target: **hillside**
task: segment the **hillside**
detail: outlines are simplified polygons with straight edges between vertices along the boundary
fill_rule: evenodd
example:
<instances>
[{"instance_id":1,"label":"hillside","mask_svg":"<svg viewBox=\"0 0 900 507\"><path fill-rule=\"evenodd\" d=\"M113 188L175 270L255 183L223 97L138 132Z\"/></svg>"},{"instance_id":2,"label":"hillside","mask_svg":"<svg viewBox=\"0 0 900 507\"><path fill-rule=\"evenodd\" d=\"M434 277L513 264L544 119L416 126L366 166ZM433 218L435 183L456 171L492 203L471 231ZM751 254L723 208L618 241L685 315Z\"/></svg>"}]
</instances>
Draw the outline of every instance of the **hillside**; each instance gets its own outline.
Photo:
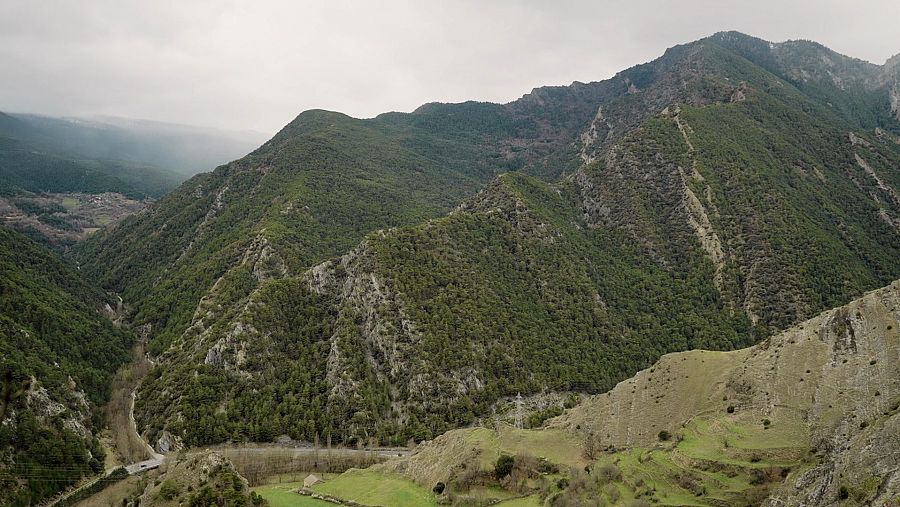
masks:
<instances>
[{"instance_id":1,"label":"hillside","mask_svg":"<svg viewBox=\"0 0 900 507\"><path fill-rule=\"evenodd\" d=\"M368 473L370 480L402 474L428 489L438 482L447 484L446 498L477 497L478 484L498 484L493 469L501 455L515 456L512 480L500 481L504 488L542 500L550 496L552 505L581 505L591 501L627 502L630 498L661 505L888 505L900 495L900 480L895 457L900 447L900 381L895 366L900 358L900 281L841 307L818 315L752 347L731 352L695 351L671 354L606 393L590 397L538 430L516 430L508 426L455 430L419 446L411 456L374 466ZM541 468L560 471L543 476L525 465L541 460L550 463Z\"/></svg>"},{"instance_id":2,"label":"hillside","mask_svg":"<svg viewBox=\"0 0 900 507\"><path fill-rule=\"evenodd\" d=\"M144 488L131 498L129 505L144 506L217 505L244 507L264 505L262 499L250 491L246 479L240 476L231 462L218 453L207 451L206 452L168 460L157 472L153 472L152 480L148 480L141 484Z\"/></svg>"},{"instance_id":3,"label":"hillside","mask_svg":"<svg viewBox=\"0 0 900 507\"><path fill-rule=\"evenodd\" d=\"M507 105L472 103L456 105L427 104L411 115L387 114L371 120L358 120L336 113L313 110L301 114L270 141L243 159L195 177L153 207L151 211L85 243L78 257L85 269L112 290L122 293L128 304L136 309L136 321L153 325L156 334L155 351L160 352L185 331L201 298L226 271L239 265L245 257L259 255L255 248L264 247L282 273L295 275L327 259L345 253L371 231L390 226L414 224L449 211L499 173L516 168L533 168L538 172L544 159L571 148L564 143L576 134L561 135L558 131L569 128L544 118L528 116ZM583 91L565 89L557 93L574 102ZM538 91L553 101L553 91Z\"/></svg>"},{"instance_id":4,"label":"hillside","mask_svg":"<svg viewBox=\"0 0 900 507\"><path fill-rule=\"evenodd\" d=\"M136 414L149 428L152 442L164 428L195 446L227 438L265 440L283 433L310 441L318 433L350 441L374 439L398 443L425 438L452 426L469 424L501 395L550 389L601 391L667 351L696 347L735 348L754 341L747 317L730 312L708 281L713 272L698 255L684 281L656 265L614 233L584 235L579 208L546 184L524 175L507 174L459 211L423 225L374 234L347 255L314 268L301 276L263 282L248 300L234 299L235 288L247 287L265 261L253 258L224 276L200 304L189 329L169 349L139 395ZM641 306L632 304L650 293L656 296ZM693 302L704 297L711 303L696 308Z\"/></svg>"},{"instance_id":5,"label":"hillside","mask_svg":"<svg viewBox=\"0 0 900 507\"><path fill-rule=\"evenodd\" d=\"M739 34L725 33L668 50L662 57L601 82L537 89L512 104L427 104L411 114L391 113L366 121L324 111L307 111L248 157L196 177L140 215L83 243L77 255L86 272L123 296L136 323L152 329L151 351L161 358L139 393L136 414L144 433L160 446L271 439L281 434L307 440L326 435L345 442L421 440L489 416L499 400L520 392L602 392L669 352L699 348L726 350L742 347L896 278L900 272L900 146L895 141L900 125L890 110L895 68L861 63L809 42L771 44Z\"/></svg>"},{"instance_id":6,"label":"hillside","mask_svg":"<svg viewBox=\"0 0 900 507\"><path fill-rule=\"evenodd\" d=\"M131 336L115 327L104 314L113 303L105 294L88 284L75 270L56 255L16 232L0 226L0 372L3 376L3 396L0 423L0 502L4 505L33 505L63 489L83 476L97 473L103 469L103 452L96 438L102 418L98 409L107 399L109 382L117 367L127 361Z\"/></svg>"}]
</instances>

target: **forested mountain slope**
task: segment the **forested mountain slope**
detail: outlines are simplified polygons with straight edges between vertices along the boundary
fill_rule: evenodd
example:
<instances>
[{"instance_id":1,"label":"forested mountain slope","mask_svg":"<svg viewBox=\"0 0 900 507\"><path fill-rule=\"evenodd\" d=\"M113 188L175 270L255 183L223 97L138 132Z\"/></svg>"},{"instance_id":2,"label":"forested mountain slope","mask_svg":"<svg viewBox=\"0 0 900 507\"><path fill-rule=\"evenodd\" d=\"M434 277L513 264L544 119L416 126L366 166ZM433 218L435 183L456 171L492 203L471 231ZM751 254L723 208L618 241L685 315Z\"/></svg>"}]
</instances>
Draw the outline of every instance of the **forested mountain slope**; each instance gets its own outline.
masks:
<instances>
[{"instance_id":1,"label":"forested mountain slope","mask_svg":"<svg viewBox=\"0 0 900 507\"><path fill-rule=\"evenodd\" d=\"M118 366L127 361L131 336L115 327L102 312L112 302L101 292L89 285L77 272L54 253L13 231L0 226L0 371L3 375L3 397L0 422L0 502L4 505L32 505L66 487L84 475L97 473L103 469L103 455L97 440L102 412L96 409L107 400L110 378Z\"/></svg>"},{"instance_id":2,"label":"forested mountain slope","mask_svg":"<svg viewBox=\"0 0 900 507\"><path fill-rule=\"evenodd\" d=\"M199 444L230 439L268 440L281 433L308 440L319 434L347 440L370 439L395 442L423 438L489 414L492 402L517 392L605 390L667 352L697 348L738 348L894 279L900 274L900 148L893 102L897 67L865 65L810 42L771 44L736 33L725 33L668 50L665 55L604 82L538 89L511 104L431 104L407 115L394 113L363 121L324 111L307 111L247 158L193 179L145 214L87 242L78 256L86 269L133 306L137 322L151 324L161 361L138 396L137 417L153 440ZM423 222L465 202L451 215Z\"/></svg>"},{"instance_id":3,"label":"forested mountain slope","mask_svg":"<svg viewBox=\"0 0 900 507\"><path fill-rule=\"evenodd\" d=\"M297 274L315 264L346 252L369 232L384 227L411 224L446 213L498 173L517 168L541 171L546 160L559 156L576 168L578 155L569 143L577 135L569 123L589 123L591 111L563 115L561 120L527 113L528 106L517 107L467 102L459 105L430 104L409 115L390 113L372 120L359 120L326 111L306 111L262 147L241 160L193 178L142 215L85 243L78 260L108 287L121 292L129 304L137 309L136 320L152 324L158 337L154 347L158 353L185 330L200 299L227 270L239 264L244 257L265 251L279 274ZM587 92L578 87L535 91L545 102L571 101L573 109L586 108L579 98Z\"/></svg>"},{"instance_id":4,"label":"forested mountain slope","mask_svg":"<svg viewBox=\"0 0 900 507\"><path fill-rule=\"evenodd\" d=\"M661 505L772 506L815 505L891 505L900 496L900 474L895 457L900 450L900 382L895 366L900 357L900 280L796 325L752 347L729 352L699 350L670 354L603 394L590 397L539 429L519 430L506 426L454 430L421 445L410 455L374 467L373 473L401 473L429 489L439 482L446 485L442 500L477 498L477 485L494 485L556 505L626 504L635 500ZM496 474L503 455L510 457L511 473L498 479ZM551 474L548 482L546 471L556 468L564 481Z\"/></svg>"}]
</instances>

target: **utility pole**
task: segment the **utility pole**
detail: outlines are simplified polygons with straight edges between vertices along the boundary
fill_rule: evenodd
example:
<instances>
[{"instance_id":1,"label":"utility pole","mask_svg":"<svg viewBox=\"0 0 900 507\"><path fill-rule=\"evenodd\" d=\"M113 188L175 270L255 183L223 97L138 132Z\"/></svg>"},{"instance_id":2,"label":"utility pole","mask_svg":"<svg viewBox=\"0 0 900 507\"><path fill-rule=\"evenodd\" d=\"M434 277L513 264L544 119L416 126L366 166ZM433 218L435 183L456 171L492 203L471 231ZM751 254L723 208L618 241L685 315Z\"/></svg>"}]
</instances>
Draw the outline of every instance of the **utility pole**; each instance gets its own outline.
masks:
<instances>
[{"instance_id":1,"label":"utility pole","mask_svg":"<svg viewBox=\"0 0 900 507\"><path fill-rule=\"evenodd\" d=\"M524 403L520 393L517 393L517 397L515 399L516 410L515 417L515 428L519 429L523 429L523 405Z\"/></svg>"}]
</instances>

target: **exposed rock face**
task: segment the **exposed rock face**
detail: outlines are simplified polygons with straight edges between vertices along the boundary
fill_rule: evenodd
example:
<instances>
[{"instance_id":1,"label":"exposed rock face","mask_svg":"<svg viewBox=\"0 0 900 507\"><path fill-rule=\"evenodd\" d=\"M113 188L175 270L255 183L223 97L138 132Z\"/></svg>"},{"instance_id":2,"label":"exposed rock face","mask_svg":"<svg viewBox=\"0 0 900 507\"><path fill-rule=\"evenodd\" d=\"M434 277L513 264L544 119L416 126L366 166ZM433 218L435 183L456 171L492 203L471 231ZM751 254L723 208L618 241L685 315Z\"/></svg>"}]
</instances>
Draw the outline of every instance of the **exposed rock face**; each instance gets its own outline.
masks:
<instances>
[{"instance_id":1,"label":"exposed rock face","mask_svg":"<svg viewBox=\"0 0 900 507\"><path fill-rule=\"evenodd\" d=\"M69 379L71 391L70 402L68 406L62 403L53 400L45 387L41 385L33 376L29 384L29 389L26 393L26 404L47 427L51 425L51 419L60 418L63 426L85 440L93 435L89 429L90 408L84 392L77 388L71 378Z\"/></svg>"},{"instance_id":2,"label":"exposed rock face","mask_svg":"<svg viewBox=\"0 0 900 507\"><path fill-rule=\"evenodd\" d=\"M580 139L582 146L580 155L584 163L591 163L594 159L592 152L592 148L595 143L604 141L612 128L603 114L603 107L600 106L588 130L581 134Z\"/></svg>"},{"instance_id":3,"label":"exposed rock face","mask_svg":"<svg viewBox=\"0 0 900 507\"><path fill-rule=\"evenodd\" d=\"M687 220L701 247L715 267L714 284L719 291L723 291L723 271L725 267L725 255L722 243L710 219L705 206L697 197L691 187L692 183L699 184L705 180L698 170L698 161L694 157L695 147L691 142L689 134L693 131L688 124L679 117L677 107L673 117L685 141L687 148L688 155L692 158L690 179L685 173L685 169L679 169L683 187L683 206L687 215ZM709 206L713 207L711 187L706 186L706 195ZM744 100L742 90L737 90L741 97L740 101ZM744 82L741 88L745 88Z\"/></svg>"},{"instance_id":4,"label":"exposed rock face","mask_svg":"<svg viewBox=\"0 0 900 507\"><path fill-rule=\"evenodd\" d=\"M867 294L864 298L809 322L810 328L804 333L816 332L817 341L830 349L822 366L822 376L813 393L808 412L810 427L810 445L822 453L822 463L802 474L771 497L767 505L838 505L842 503L841 492L842 487L852 497L869 505L886 505L900 496L900 471L897 467L897 457L900 452L900 377L896 368L900 358L900 283L895 281L890 287Z\"/></svg>"},{"instance_id":5,"label":"exposed rock face","mask_svg":"<svg viewBox=\"0 0 900 507\"><path fill-rule=\"evenodd\" d=\"M389 384L403 393L404 402L393 407L404 419L406 411L403 405L427 407L439 399L446 403L483 389L479 371L473 368L443 373L427 364L424 357L416 351L416 345L421 339L415 323L404 310L402 300L375 268L371 243L366 241L336 262L330 261L310 270L305 276L311 290L317 293L337 297L340 302L341 311L354 316L367 362L379 381ZM346 362L343 347L348 346L341 339L343 331L339 324L331 338L327 364L327 377L333 397L350 398L359 396L360 379L347 374L352 368Z\"/></svg>"},{"instance_id":6,"label":"exposed rock face","mask_svg":"<svg viewBox=\"0 0 900 507\"><path fill-rule=\"evenodd\" d=\"M896 84L891 87L889 94L889 97L891 106L891 110L894 114L897 120L900 121L900 84Z\"/></svg>"},{"instance_id":7,"label":"exposed rock face","mask_svg":"<svg viewBox=\"0 0 900 507\"><path fill-rule=\"evenodd\" d=\"M310 270L305 277L310 287L316 293L337 296L348 305L348 310L362 318L359 327L366 346L375 349L367 353L368 360L381 378L394 377L411 366L405 362L409 353L408 346L415 342L416 334L408 318L404 318L396 300L396 296L383 279L372 269L369 243L364 241L361 245L342 257L337 263L329 261ZM330 341L331 345L328 361L328 378L335 391L341 391L339 376L344 367L337 336L333 335ZM384 326L388 318L384 310L393 306L400 316L401 337ZM375 351L385 360L379 365L373 358Z\"/></svg>"},{"instance_id":8,"label":"exposed rock face","mask_svg":"<svg viewBox=\"0 0 900 507\"><path fill-rule=\"evenodd\" d=\"M648 234L648 224L641 221L641 217L657 213L658 208L666 209L670 216L653 218L659 221L675 218L678 223L669 225L668 235L679 233L693 235L703 253L715 267L714 284L722 291L726 255L722 240L712 222L711 214L717 213L711 190L700 172L694 155L695 148L691 140L692 128L680 117L678 105L664 109L662 118L670 118L684 140L685 152L691 161L689 168L658 152L649 162L631 150L633 144L629 139L612 147L598 165L582 167L572 179L579 186L585 217L590 227L613 227L627 230L635 240L645 245L652 257L665 266L672 261L671 254L664 251L665 243L654 235L662 230ZM702 189L705 203L696 194L695 189Z\"/></svg>"},{"instance_id":9,"label":"exposed rock face","mask_svg":"<svg viewBox=\"0 0 900 507\"><path fill-rule=\"evenodd\" d=\"M900 206L900 195L882 178L876 172L859 154L854 154L856 162L875 183L880 190L883 191L889 201L898 206Z\"/></svg>"},{"instance_id":10,"label":"exposed rock face","mask_svg":"<svg viewBox=\"0 0 900 507\"><path fill-rule=\"evenodd\" d=\"M165 454L175 451L178 451L185 448L184 444L179 437L173 435L167 431L163 431L156 443L155 450L160 453Z\"/></svg>"},{"instance_id":11,"label":"exposed rock face","mask_svg":"<svg viewBox=\"0 0 900 507\"><path fill-rule=\"evenodd\" d=\"M175 264L179 263L190 253L197 241L202 239L209 225L226 205L225 196L230 187L226 184L216 191L212 204L195 230L195 234L174 263ZM202 186L198 185L192 195L196 197L202 197L205 192L201 190Z\"/></svg>"}]
</instances>

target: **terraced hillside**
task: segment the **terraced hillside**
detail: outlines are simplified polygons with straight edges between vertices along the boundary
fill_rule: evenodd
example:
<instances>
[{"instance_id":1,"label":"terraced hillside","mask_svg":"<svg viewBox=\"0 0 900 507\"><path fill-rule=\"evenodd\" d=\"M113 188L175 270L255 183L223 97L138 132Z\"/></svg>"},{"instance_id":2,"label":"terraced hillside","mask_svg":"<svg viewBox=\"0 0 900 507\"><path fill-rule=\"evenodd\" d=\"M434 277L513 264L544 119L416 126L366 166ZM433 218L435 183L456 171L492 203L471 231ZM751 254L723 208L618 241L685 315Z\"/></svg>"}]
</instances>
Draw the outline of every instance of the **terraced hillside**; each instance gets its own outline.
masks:
<instances>
[{"instance_id":1,"label":"terraced hillside","mask_svg":"<svg viewBox=\"0 0 900 507\"><path fill-rule=\"evenodd\" d=\"M900 280L850 303L805 321L752 347L731 352L693 351L670 354L606 393L591 397L538 430L517 430L507 426L454 430L422 445L409 457L395 459L368 470L369 477L403 475L427 489L440 482L446 485L445 499L490 498L491 487L531 496L534 506L549 498L549 505L582 505L600 501L623 504L631 499L665 505L888 505L900 499L900 474L896 458L900 449L900 378L896 366L900 357L900 285ZM514 456L513 479L498 480L495 467L502 455ZM504 498L495 488L492 496Z\"/></svg>"}]
</instances>

